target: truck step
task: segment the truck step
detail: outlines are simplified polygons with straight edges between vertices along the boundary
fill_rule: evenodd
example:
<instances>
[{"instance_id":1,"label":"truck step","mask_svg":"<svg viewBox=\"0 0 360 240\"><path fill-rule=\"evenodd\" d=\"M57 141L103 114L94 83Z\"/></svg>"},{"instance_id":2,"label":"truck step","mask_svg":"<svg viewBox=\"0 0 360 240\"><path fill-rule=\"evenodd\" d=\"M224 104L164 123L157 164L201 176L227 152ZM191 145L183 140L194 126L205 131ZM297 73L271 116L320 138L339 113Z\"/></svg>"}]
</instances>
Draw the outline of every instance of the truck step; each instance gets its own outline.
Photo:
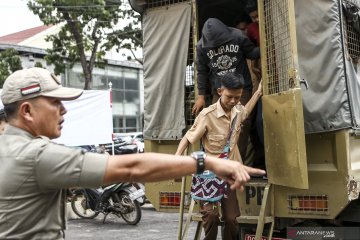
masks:
<instances>
[{"instance_id":1,"label":"truck step","mask_svg":"<svg viewBox=\"0 0 360 240\"><path fill-rule=\"evenodd\" d=\"M259 216L240 216L236 218L236 219L238 223L253 224L258 224L259 220ZM264 217L264 222L265 224L268 223L274 222L274 217L269 216L265 216L267 217Z\"/></svg>"}]
</instances>

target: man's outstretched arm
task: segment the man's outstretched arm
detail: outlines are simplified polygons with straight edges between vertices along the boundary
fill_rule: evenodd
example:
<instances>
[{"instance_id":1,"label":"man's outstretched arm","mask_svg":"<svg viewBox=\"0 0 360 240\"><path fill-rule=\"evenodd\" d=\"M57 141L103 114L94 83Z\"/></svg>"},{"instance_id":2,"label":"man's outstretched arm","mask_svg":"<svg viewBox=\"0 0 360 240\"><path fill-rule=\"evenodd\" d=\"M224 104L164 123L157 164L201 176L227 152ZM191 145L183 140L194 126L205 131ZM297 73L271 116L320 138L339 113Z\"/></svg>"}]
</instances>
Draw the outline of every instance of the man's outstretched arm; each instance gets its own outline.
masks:
<instances>
[{"instance_id":1,"label":"man's outstretched arm","mask_svg":"<svg viewBox=\"0 0 360 240\"><path fill-rule=\"evenodd\" d=\"M125 155L109 156L106 170L104 178L104 184L108 184L116 182L122 182L126 181L135 182L148 182L159 181L177 178L195 173L197 164L195 159L189 156L178 156L169 154L153 153L145 153L141 154L133 154ZM205 159L205 170L211 170L219 177L227 181L230 185L232 189L238 188L242 189L243 184L249 180L251 175L264 175L265 171L244 166L239 162L220 159L218 158L207 156Z\"/></svg>"}]
</instances>

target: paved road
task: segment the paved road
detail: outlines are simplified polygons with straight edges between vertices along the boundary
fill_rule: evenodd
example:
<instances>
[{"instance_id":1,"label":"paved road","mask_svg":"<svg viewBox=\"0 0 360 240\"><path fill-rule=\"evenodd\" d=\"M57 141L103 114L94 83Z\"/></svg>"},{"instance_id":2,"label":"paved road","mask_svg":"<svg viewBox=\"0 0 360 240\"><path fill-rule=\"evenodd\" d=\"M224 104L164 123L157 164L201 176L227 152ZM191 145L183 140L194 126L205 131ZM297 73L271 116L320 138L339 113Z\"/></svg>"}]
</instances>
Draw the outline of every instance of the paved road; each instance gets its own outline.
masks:
<instances>
[{"instance_id":1,"label":"paved road","mask_svg":"<svg viewBox=\"0 0 360 240\"><path fill-rule=\"evenodd\" d=\"M102 222L103 214L94 219L89 220L83 219L68 220L68 228L66 231L66 240L87 240L92 239L100 240L104 239L109 240L115 239L128 240L156 240L177 240L179 213L168 213L158 212L150 205L145 205L142 209L142 218L138 225L134 226L127 225L123 220L111 215L108 216L104 225ZM192 221L189 231L189 239L193 239L196 227L196 223ZM219 231L218 238L219 240L221 239Z\"/></svg>"}]
</instances>

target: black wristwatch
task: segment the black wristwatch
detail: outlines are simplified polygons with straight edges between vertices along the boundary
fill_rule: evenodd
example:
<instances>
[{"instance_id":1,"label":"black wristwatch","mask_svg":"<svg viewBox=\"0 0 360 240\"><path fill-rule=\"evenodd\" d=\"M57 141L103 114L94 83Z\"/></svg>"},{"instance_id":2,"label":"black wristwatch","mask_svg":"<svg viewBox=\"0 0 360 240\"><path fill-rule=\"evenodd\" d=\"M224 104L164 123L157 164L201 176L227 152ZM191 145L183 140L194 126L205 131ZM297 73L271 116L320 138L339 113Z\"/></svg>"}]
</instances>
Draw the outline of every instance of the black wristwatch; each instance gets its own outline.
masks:
<instances>
[{"instance_id":1,"label":"black wristwatch","mask_svg":"<svg viewBox=\"0 0 360 240\"><path fill-rule=\"evenodd\" d=\"M206 156L205 152L201 151L196 151L191 154L191 158L192 157L196 160L197 164L196 173L199 174L203 173L205 170L205 160Z\"/></svg>"}]
</instances>

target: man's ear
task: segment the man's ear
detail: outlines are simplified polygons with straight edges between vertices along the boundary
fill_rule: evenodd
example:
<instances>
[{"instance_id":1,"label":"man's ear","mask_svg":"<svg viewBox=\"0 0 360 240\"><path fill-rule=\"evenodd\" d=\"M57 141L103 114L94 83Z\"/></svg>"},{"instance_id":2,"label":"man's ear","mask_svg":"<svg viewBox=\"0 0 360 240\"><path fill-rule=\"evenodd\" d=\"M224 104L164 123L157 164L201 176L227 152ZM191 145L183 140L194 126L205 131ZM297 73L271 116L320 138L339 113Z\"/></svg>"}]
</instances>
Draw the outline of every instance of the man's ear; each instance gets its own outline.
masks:
<instances>
[{"instance_id":1,"label":"man's ear","mask_svg":"<svg viewBox=\"0 0 360 240\"><path fill-rule=\"evenodd\" d=\"M21 116L26 119L28 120L32 119L32 105L28 102L27 101L22 103L21 104L19 107L19 112L20 116Z\"/></svg>"},{"instance_id":2,"label":"man's ear","mask_svg":"<svg viewBox=\"0 0 360 240\"><path fill-rule=\"evenodd\" d=\"M217 88L217 92L219 96L221 96L222 90L222 88Z\"/></svg>"}]
</instances>

